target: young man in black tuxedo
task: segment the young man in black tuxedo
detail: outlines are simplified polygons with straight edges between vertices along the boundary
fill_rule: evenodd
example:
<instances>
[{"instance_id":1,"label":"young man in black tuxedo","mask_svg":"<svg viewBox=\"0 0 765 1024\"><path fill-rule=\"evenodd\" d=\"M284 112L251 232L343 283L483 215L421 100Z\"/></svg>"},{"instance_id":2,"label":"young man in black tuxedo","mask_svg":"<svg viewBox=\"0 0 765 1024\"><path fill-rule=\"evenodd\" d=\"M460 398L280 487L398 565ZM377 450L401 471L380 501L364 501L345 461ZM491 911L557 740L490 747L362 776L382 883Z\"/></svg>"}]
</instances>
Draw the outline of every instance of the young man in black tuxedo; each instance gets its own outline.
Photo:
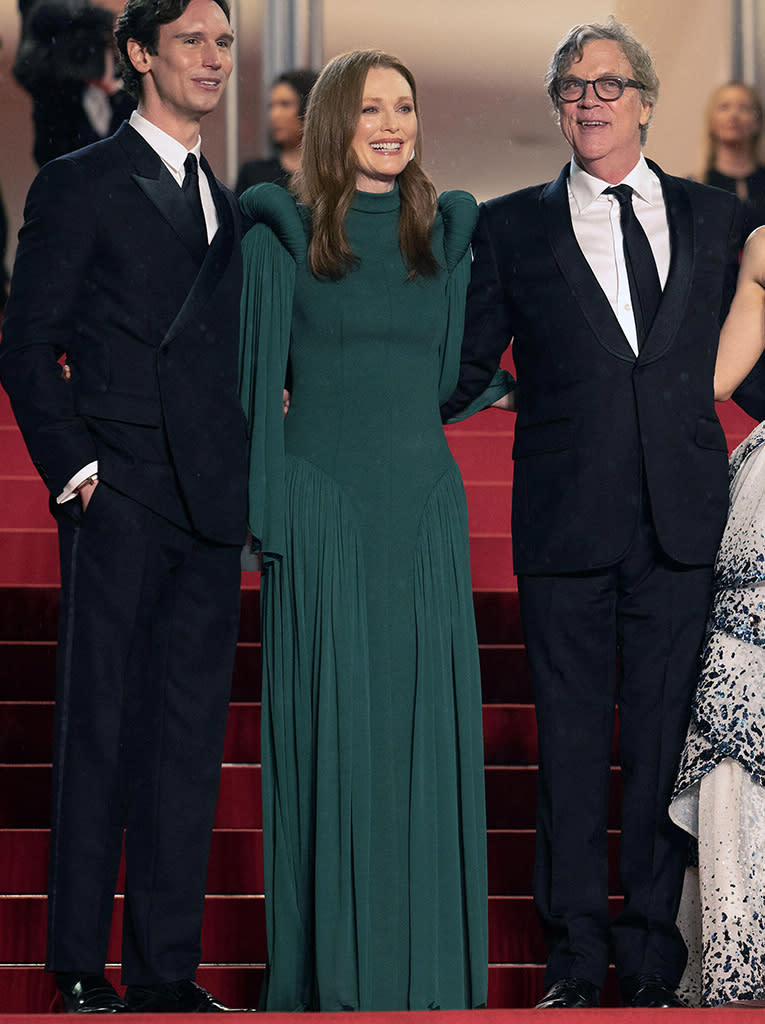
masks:
<instances>
[{"instance_id":1,"label":"young man in black tuxedo","mask_svg":"<svg viewBox=\"0 0 765 1024\"><path fill-rule=\"evenodd\" d=\"M111 137L46 165L28 195L0 351L0 375L35 463L49 488L60 539L61 587L48 913L48 961L69 1012L206 1012L226 1009L195 982L210 838L214 818L239 612L240 548L245 536L245 422L237 394L238 317L241 271L236 204L200 156L200 121L217 106L233 66L227 0L129 0L116 28L126 81L139 100L138 111ZM103 977L124 827L127 871L122 946L124 1001ZM57 360L65 353L69 372L64 376Z\"/></svg>"},{"instance_id":2,"label":"young man in black tuxedo","mask_svg":"<svg viewBox=\"0 0 765 1024\"><path fill-rule=\"evenodd\" d=\"M553 57L547 85L573 158L556 181L493 200L480 207L460 382L443 415L453 414L484 388L511 338L518 380L512 532L524 630L535 694L539 741L539 777L534 894L549 950L543 1008L597 1006L610 959L615 963L625 1006L681 1006L675 992L687 955L675 922L685 863L685 842L666 812L686 728L710 593L711 568L728 511L727 443L713 406L713 373L720 325L732 295L741 240L739 202L720 191L668 175L640 155L659 89L651 58L623 26L613 22L573 28ZM610 751L617 702L620 722L619 752L623 779L621 865L625 905L614 921L609 920L607 826Z\"/></svg>"}]
</instances>

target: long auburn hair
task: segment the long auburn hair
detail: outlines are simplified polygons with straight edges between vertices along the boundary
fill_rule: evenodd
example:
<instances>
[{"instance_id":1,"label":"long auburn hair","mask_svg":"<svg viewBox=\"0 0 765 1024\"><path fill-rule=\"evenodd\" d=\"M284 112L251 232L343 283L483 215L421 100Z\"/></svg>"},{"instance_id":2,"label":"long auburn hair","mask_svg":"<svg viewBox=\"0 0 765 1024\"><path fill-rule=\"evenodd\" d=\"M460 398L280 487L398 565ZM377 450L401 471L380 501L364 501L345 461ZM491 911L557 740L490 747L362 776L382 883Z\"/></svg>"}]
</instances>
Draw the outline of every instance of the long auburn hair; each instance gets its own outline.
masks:
<instances>
[{"instance_id":1,"label":"long auburn hair","mask_svg":"<svg viewBox=\"0 0 765 1024\"><path fill-rule=\"evenodd\" d=\"M415 82L412 74L398 58L378 50L357 50L338 55L325 66L311 92L306 113L301 165L293 176L291 188L312 213L312 234L308 254L311 269L317 277L340 279L358 264L358 258L351 249L344 226L345 219L354 197L359 166L352 144L359 120L367 75L371 68L391 68L400 74L410 86L418 119L418 130L413 157L398 177L400 196L399 236L401 252L408 266L408 280L435 274L439 267L429 243L438 203L435 188L421 166L422 145Z\"/></svg>"}]
</instances>

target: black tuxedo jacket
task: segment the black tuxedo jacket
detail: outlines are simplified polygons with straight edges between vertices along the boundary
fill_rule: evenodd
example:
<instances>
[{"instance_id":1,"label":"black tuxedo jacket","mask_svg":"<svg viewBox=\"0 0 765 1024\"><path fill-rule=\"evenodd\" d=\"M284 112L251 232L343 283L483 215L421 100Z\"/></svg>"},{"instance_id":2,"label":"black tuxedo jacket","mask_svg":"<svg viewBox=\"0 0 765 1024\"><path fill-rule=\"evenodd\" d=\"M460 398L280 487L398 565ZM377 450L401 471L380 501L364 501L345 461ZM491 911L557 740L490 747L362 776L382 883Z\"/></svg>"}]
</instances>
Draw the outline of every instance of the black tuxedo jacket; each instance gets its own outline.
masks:
<instances>
[{"instance_id":1,"label":"black tuxedo jacket","mask_svg":"<svg viewBox=\"0 0 765 1024\"><path fill-rule=\"evenodd\" d=\"M221 226L208 249L198 249L193 219L179 187L152 148L126 123L112 137L47 164L29 190L0 348L0 374L33 460L54 497L84 465L98 458L100 478L164 516L214 542L241 543L245 527L245 420L237 395L239 307L241 282L238 212L232 196L215 181L204 159ZM72 381L63 381L57 359L65 352Z\"/></svg>"},{"instance_id":2,"label":"black tuxedo jacket","mask_svg":"<svg viewBox=\"0 0 765 1024\"><path fill-rule=\"evenodd\" d=\"M442 409L446 419L485 387L511 337L519 385L518 412L515 436L512 529L516 573L541 574L585 571L616 563L630 546L646 484L658 538L666 554L682 564L709 564L714 558L728 510L727 444L713 405L713 376L719 329L734 290L741 236L741 211L736 198L687 180L667 176L652 164L662 183L670 231L671 257L669 273L656 319L638 357L634 355L603 292L576 241L569 211L566 167L557 180L482 204L474 242L474 265L468 299L461 374L456 393Z\"/></svg>"}]
</instances>

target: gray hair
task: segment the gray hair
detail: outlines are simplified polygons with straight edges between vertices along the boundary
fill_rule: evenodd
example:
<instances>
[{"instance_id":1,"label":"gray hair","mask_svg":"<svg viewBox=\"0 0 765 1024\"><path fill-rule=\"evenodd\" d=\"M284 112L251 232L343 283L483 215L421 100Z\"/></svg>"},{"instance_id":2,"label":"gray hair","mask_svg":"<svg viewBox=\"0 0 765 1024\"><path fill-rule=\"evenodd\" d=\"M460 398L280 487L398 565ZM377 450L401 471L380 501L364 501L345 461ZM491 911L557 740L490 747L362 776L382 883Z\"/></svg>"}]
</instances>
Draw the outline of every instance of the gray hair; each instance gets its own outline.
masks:
<instances>
[{"instance_id":1,"label":"gray hair","mask_svg":"<svg viewBox=\"0 0 765 1024\"><path fill-rule=\"evenodd\" d=\"M574 26L558 44L545 77L545 83L559 120L560 101L557 92L557 84L569 71L575 60L581 59L585 44L594 40L606 40L616 42L621 48L632 69L633 77L641 84L644 101L651 104L651 114L646 124L641 126L640 133L641 146L646 140L648 127L658 98L659 82L651 55L631 34L625 25L611 17L606 24L593 23Z\"/></svg>"}]
</instances>

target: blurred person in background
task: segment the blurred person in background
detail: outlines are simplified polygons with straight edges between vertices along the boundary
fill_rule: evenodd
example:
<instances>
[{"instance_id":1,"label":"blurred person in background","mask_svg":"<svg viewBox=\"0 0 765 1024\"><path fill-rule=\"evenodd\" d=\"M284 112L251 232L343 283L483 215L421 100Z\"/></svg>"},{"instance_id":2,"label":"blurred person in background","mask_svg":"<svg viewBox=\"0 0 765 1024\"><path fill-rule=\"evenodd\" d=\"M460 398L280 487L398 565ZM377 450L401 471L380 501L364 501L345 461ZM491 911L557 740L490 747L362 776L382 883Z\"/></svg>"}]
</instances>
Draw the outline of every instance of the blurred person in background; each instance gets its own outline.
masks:
<instances>
[{"instance_id":1,"label":"blurred person in background","mask_svg":"<svg viewBox=\"0 0 765 1024\"><path fill-rule=\"evenodd\" d=\"M260 183L272 182L288 188L292 175L300 165L304 118L309 94L318 76L314 70L286 70L274 80L270 91L268 115L271 141L277 154L269 158L247 161L241 167L235 188L236 195L240 195L249 187Z\"/></svg>"},{"instance_id":2,"label":"blurred person in background","mask_svg":"<svg viewBox=\"0 0 765 1024\"><path fill-rule=\"evenodd\" d=\"M34 157L39 167L55 158L112 135L123 121L129 118L136 105L135 100L128 94L116 69L112 12L81 0L18 0L22 22L21 37L13 69L16 80L33 98Z\"/></svg>"},{"instance_id":3,"label":"blurred person in background","mask_svg":"<svg viewBox=\"0 0 765 1024\"><path fill-rule=\"evenodd\" d=\"M763 124L763 109L760 97L752 87L742 82L733 81L722 85L713 92L707 104L705 127L704 156L701 179L706 183L736 194L745 203L745 228L747 234L765 222L765 169L760 160L760 141Z\"/></svg>"}]
</instances>

